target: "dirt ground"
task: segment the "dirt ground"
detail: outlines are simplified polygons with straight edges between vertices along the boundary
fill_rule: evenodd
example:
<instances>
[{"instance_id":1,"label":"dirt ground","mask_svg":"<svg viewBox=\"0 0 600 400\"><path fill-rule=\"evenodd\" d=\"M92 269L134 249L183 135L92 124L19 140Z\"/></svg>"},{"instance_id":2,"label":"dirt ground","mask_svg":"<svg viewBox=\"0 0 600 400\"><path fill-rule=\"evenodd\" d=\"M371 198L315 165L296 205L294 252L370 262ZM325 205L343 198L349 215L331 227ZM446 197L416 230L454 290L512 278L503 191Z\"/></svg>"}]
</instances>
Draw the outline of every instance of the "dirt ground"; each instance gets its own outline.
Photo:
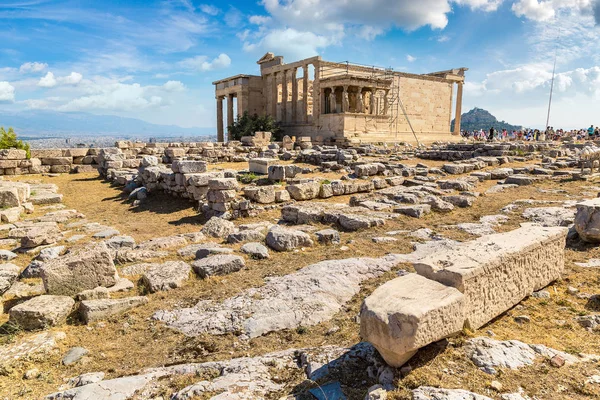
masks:
<instances>
[{"instance_id":1,"label":"dirt ground","mask_svg":"<svg viewBox=\"0 0 600 400\"><path fill-rule=\"evenodd\" d=\"M399 234L395 243L373 245L371 238L396 230L412 230L427 227L445 237L458 240L468 240L476 238L452 226L461 222L477 222L481 216L496 214L506 205L521 199L565 201L584 198L583 192L597 193L596 183L548 180L536 184L478 198L472 208L460 209L444 215L433 213L419 220L402 216L377 228L359 232L342 232L342 245L328 247L319 245L296 252L272 253L272 259L259 261L248 259L246 268L234 274L202 280L194 276L184 287L164 293L146 294L137 284L135 291L150 296L148 305L110 319L85 326L72 317L67 325L51 330L65 332L67 337L50 356L40 361L26 361L0 373L0 397L34 399L56 390L67 378L92 371L104 371L107 379L136 373L145 368L189 362L200 362L258 355L279 350L330 345L350 346L359 342L359 326L356 320L362 300L380 284L394 277L395 271L364 284L360 293L332 319L315 326L273 333L245 342L232 335L188 338L150 319L156 310L191 306L203 299L222 300L249 288L263 285L266 277L284 275L321 260L355 257L375 257L390 253L410 253L415 239ZM600 283L600 269L577 267L574 263L600 257L600 248L576 242L566 248L566 268L563 278L546 289L552 294L550 299L529 298L476 332L466 332L445 342L433 344L420 351L408 364L413 369L396 380L398 389L390 394L393 399L410 399L410 389L423 385L465 389L494 398L500 397L490 386L492 379L500 382L506 394L523 388L527 395L545 399L583 399L600 397L600 385L584 383L590 376L600 374L600 366L592 362L556 368L543 361L516 371L505 371L493 377L480 371L464 355L460 345L469 337L492 334L499 340L517 339L529 343L543 344L565 352L600 354L600 338L597 333L587 331L574 321L575 317L592 313L584 300L566 293L567 287L574 286L584 293L597 294ZM100 180L95 173L52 177L18 177L23 181L38 181L57 184L65 205L85 214L88 220L117 228L122 234L132 236L139 242L155 237L201 230L201 222L191 202L160 194L152 194L142 206L134 207L125 200L120 189ZM362 371L357 371L357 376L339 377L351 399L363 399L368 387L378 382ZM72 346L83 346L91 352L84 362L66 366L61 365L61 356ZM524 221L520 214L524 208L546 205L527 205L507 215L511 218L496 230L505 231L514 229ZM278 221L281 212L274 210L254 218L234 221L239 224L264 220ZM0 344L12 343L27 334L5 330L0 333ZM44 372L39 380L25 380L22 373L34 367ZM286 377L289 391L304 380L300 371L295 376ZM531 323L518 325L513 315L530 315ZM172 381L173 388L179 389L193 382L182 379ZM477 185L476 190L482 193L495 182L487 181ZM326 201L347 204L350 196L341 196ZM22 268L27 265L29 258L21 256L16 261ZM6 322L8 315L0 315L0 324ZM340 327L336 333L326 334L333 327ZM442 163L422 161L432 167ZM420 160L410 160L406 164L415 164ZM175 252L169 259L179 259ZM230 164L216 167L231 168Z\"/></svg>"}]
</instances>

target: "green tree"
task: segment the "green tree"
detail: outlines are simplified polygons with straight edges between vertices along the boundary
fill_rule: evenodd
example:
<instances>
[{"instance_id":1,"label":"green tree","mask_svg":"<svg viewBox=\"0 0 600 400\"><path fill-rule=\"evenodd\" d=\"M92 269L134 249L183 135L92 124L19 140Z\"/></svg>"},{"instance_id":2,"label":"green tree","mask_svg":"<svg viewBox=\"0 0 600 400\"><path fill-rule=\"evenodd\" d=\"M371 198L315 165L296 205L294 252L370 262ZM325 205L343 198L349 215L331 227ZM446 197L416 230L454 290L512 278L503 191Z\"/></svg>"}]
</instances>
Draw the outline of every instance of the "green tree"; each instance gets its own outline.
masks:
<instances>
[{"instance_id":1,"label":"green tree","mask_svg":"<svg viewBox=\"0 0 600 400\"><path fill-rule=\"evenodd\" d=\"M0 149L9 149L13 148L23 150L25 150L27 154L27 158L30 158L30 146L29 144L17 139L17 136L12 127L9 127L8 131L5 130L4 127L0 127Z\"/></svg>"},{"instance_id":2,"label":"green tree","mask_svg":"<svg viewBox=\"0 0 600 400\"><path fill-rule=\"evenodd\" d=\"M272 140L281 140L283 132L279 124L270 116L260 116L256 114L252 115L245 111L242 116L237 118L232 125L228 126L228 132L231 132L231 136L232 140L240 140L244 136L254 136L255 132L272 132Z\"/></svg>"}]
</instances>

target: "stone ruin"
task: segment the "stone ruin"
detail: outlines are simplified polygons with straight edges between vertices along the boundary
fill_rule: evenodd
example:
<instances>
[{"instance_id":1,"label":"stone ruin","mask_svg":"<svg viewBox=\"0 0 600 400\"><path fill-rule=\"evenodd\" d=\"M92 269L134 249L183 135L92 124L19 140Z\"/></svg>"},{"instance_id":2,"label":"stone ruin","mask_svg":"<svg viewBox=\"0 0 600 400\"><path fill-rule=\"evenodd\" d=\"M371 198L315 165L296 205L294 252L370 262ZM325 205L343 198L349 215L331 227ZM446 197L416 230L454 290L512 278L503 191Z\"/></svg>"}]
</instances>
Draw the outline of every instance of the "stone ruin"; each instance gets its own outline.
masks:
<instances>
[{"instance_id":1,"label":"stone ruin","mask_svg":"<svg viewBox=\"0 0 600 400\"><path fill-rule=\"evenodd\" d=\"M123 142L112 148L98 150L91 165L106 179L122 186L133 201L143 201L157 191L191 200L208 219L200 231L155 238L139 243L110 226L88 221L79 211L64 209L56 185L0 179L0 227L11 250L0 250L0 294L9 322L27 331L58 329L70 318L90 327L139 307L145 307L155 293L167 293L190 284L191 274L204 281L221 275L232 279L252 263L320 246L346 247L345 235L357 231L366 236L374 228L373 244L393 244L401 234L422 240L410 254L391 253L380 257L349 257L315 262L278 276L269 276L261 286L248 288L220 300L203 299L196 304L178 304L153 311L151 324L161 324L191 337L228 335L242 341L289 330L302 330L328 321L343 312L369 281L394 272L399 276L382 283L363 300L359 317L362 343L347 347L323 346L316 348L282 349L260 356L144 369L139 374L104 380L104 371L78 376L45 398L153 398L166 391L162 378L203 375L192 383L169 394L176 400L210 395L214 398L267 398L289 389L280 377L302 368L305 377L330 390L342 392L332 371L351 372L359 363L380 386L368 389L367 398L376 399L393 389L398 367L406 367L421 348L465 332L477 331L530 296L542 296L545 287L564 276L566 239L576 237L588 243L600 243L600 203L598 199L547 204L528 199L513 202L501 210L502 215L486 215L478 221L456 224L456 228L479 237L462 243L444 239L429 230L378 232L399 218L439 218L492 196L524 186L594 177L595 164L581 164L590 160L584 146L536 144L437 145L426 150L405 146L361 146L350 148L296 143L267 143L260 140L237 144L153 147ZM491 376L503 368L516 369L542 358L552 362L581 363L600 359L592 355L572 355L540 345L476 337L465 340L464 357ZM16 363L20 358L54 349L65 334L53 331L24 335L16 345L0 346L0 362ZM415 399L488 398L464 390L436 388L423 385L411 391ZM528 207L518 217L531 221L514 230L495 233L516 205ZM246 223L233 221L276 209L281 220ZM591 330L600 325L600 318L595 315L577 316L577 324ZM239 162L241 169L213 169L216 161ZM21 255L32 259L25 268L9 263ZM66 359L85 357L87 349L73 348ZM431 166L413 158L424 156L444 162ZM408 262L416 272L397 271ZM15 158L17 153L2 152L0 157ZM90 242L76 244L87 236ZM324 178L338 173L338 179Z\"/></svg>"}]
</instances>

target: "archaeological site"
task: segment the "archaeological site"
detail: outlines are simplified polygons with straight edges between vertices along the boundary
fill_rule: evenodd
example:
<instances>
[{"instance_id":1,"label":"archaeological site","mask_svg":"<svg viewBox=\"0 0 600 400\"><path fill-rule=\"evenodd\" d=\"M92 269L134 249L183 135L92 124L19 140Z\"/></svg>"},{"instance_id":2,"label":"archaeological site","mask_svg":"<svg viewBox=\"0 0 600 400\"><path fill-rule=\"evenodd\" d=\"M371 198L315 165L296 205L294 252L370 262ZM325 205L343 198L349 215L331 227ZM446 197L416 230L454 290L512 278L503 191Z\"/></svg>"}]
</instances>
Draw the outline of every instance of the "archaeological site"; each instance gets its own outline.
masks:
<instances>
[{"instance_id":1,"label":"archaeological site","mask_svg":"<svg viewBox=\"0 0 600 400\"><path fill-rule=\"evenodd\" d=\"M278 58L261 59L269 99L253 95L254 77L235 77L217 84L218 97L235 95L247 107L264 107L287 116L292 132L306 128L310 134L274 141L268 131L238 141L189 143L116 142L114 147L49 149L0 151L1 259L0 391L5 399L380 399L453 400L582 399L600 397L600 293L600 199L598 147L592 142L459 142L447 131L447 140L414 146L405 142L352 144L355 121L387 127L389 103L380 104L372 95L390 89L396 76L378 83L353 71L311 82L311 91L292 82L294 103L275 102L277 76L287 76ZM444 88L449 99L453 80L461 80L461 71L409 79ZM447 122L448 103L419 123L430 124L439 117ZM310 109L303 101L318 83L321 88ZM326 97L333 108L318 106Z\"/></svg>"}]
</instances>

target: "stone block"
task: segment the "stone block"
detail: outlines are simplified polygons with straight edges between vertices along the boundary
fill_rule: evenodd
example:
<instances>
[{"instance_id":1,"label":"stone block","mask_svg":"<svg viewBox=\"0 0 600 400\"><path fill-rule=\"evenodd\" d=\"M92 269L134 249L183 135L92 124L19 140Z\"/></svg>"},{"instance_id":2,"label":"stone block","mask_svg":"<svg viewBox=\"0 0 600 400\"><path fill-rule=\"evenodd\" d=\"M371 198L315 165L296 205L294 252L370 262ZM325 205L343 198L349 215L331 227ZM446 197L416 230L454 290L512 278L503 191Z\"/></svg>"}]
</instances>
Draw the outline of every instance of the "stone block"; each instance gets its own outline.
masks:
<instances>
[{"instance_id":1,"label":"stone block","mask_svg":"<svg viewBox=\"0 0 600 400\"><path fill-rule=\"evenodd\" d=\"M249 199L255 202L262 204L269 204L275 202L275 186L258 186L254 187L246 187L244 190L244 195Z\"/></svg>"},{"instance_id":2,"label":"stone block","mask_svg":"<svg viewBox=\"0 0 600 400\"><path fill-rule=\"evenodd\" d=\"M47 158L43 158L41 159L42 163L42 165L52 165L50 166L57 165L68 165L72 164L72 157L49 157Z\"/></svg>"},{"instance_id":3,"label":"stone block","mask_svg":"<svg viewBox=\"0 0 600 400\"><path fill-rule=\"evenodd\" d=\"M212 276L229 274L241 270L245 265L244 259L239 256L222 254L224 255L214 255L195 261L192 265L195 272L202 278L206 278Z\"/></svg>"},{"instance_id":4,"label":"stone block","mask_svg":"<svg viewBox=\"0 0 600 400\"><path fill-rule=\"evenodd\" d=\"M93 243L77 249L75 249L61 257L56 258L45 263L41 270L41 275L46 291L50 294L68 295L72 296L84 290L93 289L99 286L109 287L115 285L117 281L117 273L113 261L113 257L104 243Z\"/></svg>"},{"instance_id":5,"label":"stone block","mask_svg":"<svg viewBox=\"0 0 600 400\"><path fill-rule=\"evenodd\" d=\"M317 182L307 182L298 184L288 185L286 188L290 195L294 200L311 200L316 198L319 196L321 183Z\"/></svg>"},{"instance_id":6,"label":"stone block","mask_svg":"<svg viewBox=\"0 0 600 400\"><path fill-rule=\"evenodd\" d=\"M419 348L462 331L464 320L464 295L458 290L415 274L409 274L390 281L379 287L363 301L360 314L360 336L374 345L388 364L394 367L400 367L414 355Z\"/></svg>"},{"instance_id":7,"label":"stone block","mask_svg":"<svg viewBox=\"0 0 600 400\"><path fill-rule=\"evenodd\" d=\"M26 159L26 152L25 150L15 149L4 149L0 150L0 160L21 160ZM0 167L1 168L6 168L4 167Z\"/></svg>"},{"instance_id":8,"label":"stone block","mask_svg":"<svg viewBox=\"0 0 600 400\"><path fill-rule=\"evenodd\" d=\"M9 321L17 325L26 330L44 329L51 326L57 326L64 323L72 308L75 303L71 297L65 296L42 295L34 298L12 307L9 313Z\"/></svg>"},{"instance_id":9,"label":"stone block","mask_svg":"<svg viewBox=\"0 0 600 400\"><path fill-rule=\"evenodd\" d=\"M559 227L550 228L535 226L526 226L513 231L485 236L473 241L458 244L448 249L441 250L420 260L413 265L418 274L459 290L465 297L464 306L467 323L473 329L477 329L518 303L524 298L541 289L560 277L564 267L564 248L568 229Z\"/></svg>"},{"instance_id":10,"label":"stone block","mask_svg":"<svg viewBox=\"0 0 600 400\"><path fill-rule=\"evenodd\" d=\"M19 194L18 189L13 187L4 187L0 186L0 208L13 207L19 207L21 204L21 200Z\"/></svg>"},{"instance_id":11,"label":"stone block","mask_svg":"<svg viewBox=\"0 0 600 400\"><path fill-rule=\"evenodd\" d=\"M184 157L186 154L186 150L183 148L166 148L164 152L167 157L172 158Z\"/></svg>"},{"instance_id":12,"label":"stone block","mask_svg":"<svg viewBox=\"0 0 600 400\"><path fill-rule=\"evenodd\" d=\"M82 321L87 324L94 321L104 319L110 316L121 313L136 307L148 303L148 298L144 296L138 296L136 297L129 297L117 299L103 299L82 301L80 304L79 311Z\"/></svg>"},{"instance_id":13,"label":"stone block","mask_svg":"<svg viewBox=\"0 0 600 400\"><path fill-rule=\"evenodd\" d=\"M581 239L590 243L600 243L600 198L584 201L577 204L577 213L574 220L575 228Z\"/></svg>"},{"instance_id":14,"label":"stone block","mask_svg":"<svg viewBox=\"0 0 600 400\"><path fill-rule=\"evenodd\" d=\"M205 161L185 160L174 160L171 167L174 172L178 172L183 174L200 173L205 173L207 170L207 164Z\"/></svg>"},{"instance_id":15,"label":"stone block","mask_svg":"<svg viewBox=\"0 0 600 400\"><path fill-rule=\"evenodd\" d=\"M253 158L249 160L249 172L264 175L268 175L268 170L269 166L273 165L279 162L279 160L270 158Z\"/></svg>"},{"instance_id":16,"label":"stone block","mask_svg":"<svg viewBox=\"0 0 600 400\"><path fill-rule=\"evenodd\" d=\"M239 186L237 180L234 178L217 178L215 179L210 179L208 182L208 186L210 190L237 190Z\"/></svg>"}]
</instances>

